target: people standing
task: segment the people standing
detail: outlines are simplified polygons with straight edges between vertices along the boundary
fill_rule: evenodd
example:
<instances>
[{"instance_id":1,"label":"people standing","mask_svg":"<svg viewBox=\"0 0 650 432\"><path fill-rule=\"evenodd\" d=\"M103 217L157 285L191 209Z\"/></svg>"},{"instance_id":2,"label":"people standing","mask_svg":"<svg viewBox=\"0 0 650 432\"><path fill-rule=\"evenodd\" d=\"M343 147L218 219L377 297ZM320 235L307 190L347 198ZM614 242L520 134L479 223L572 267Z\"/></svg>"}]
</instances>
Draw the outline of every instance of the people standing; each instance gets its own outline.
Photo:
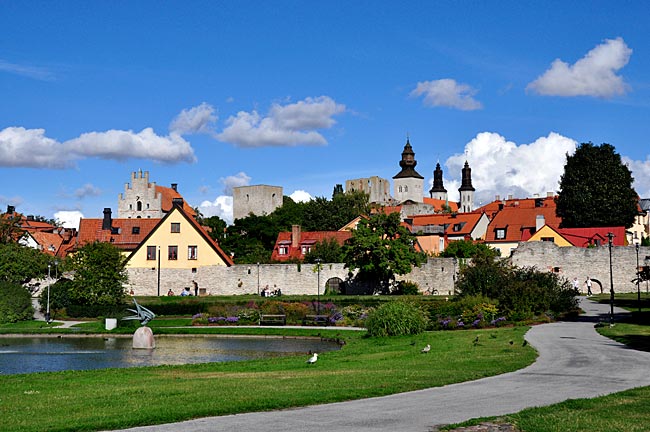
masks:
<instances>
[{"instance_id":1,"label":"people standing","mask_svg":"<svg viewBox=\"0 0 650 432\"><path fill-rule=\"evenodd\" d=\"M579 291L579 282L577 277L574 277L573 282L573 288L577 291Z\"/></svg>"},{"instance_id":2,"label":"people standing","mask_svg":"<svg viewBox=\"0 0 650 432\"><path fill-rule=\"evenodd\" d=\"M197 296L198 296L198 292L199 288L198 287L198 283L194 280L192 281L194 288L194 295Z\"/></svg>"},{"instance_id":3,"label":"people standing","mask_svg":"<svg viewBox=\"0 0 650 432\"><path fill-rule=\"evenodd\" d=\"M591 296L593 295L591 290L592 284L592 282L589 276L588 276L586 280L587 292L587 296Z\"/></svg>"}]
</instances>

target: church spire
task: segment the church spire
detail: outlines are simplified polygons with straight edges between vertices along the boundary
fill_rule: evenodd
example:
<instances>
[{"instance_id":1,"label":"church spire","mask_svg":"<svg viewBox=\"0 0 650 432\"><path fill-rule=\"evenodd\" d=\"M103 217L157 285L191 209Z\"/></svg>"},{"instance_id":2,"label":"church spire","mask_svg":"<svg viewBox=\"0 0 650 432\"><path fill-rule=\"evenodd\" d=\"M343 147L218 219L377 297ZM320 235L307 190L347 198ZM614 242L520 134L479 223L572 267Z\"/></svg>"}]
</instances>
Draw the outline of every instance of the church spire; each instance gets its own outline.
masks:
<instances>
[{"instance_id":1,"label":"church spire","mask_svg":"<svg viewBox=\"0 0 650 432\"><path fill-rule=\"evenodd\" d=\"M400 167L402 168L400 172L393 177L393 179L402 178L416 178L423 179L424 177L419 174L415 169L417 162L415 159L415 154L411 146L409 138L407 136L407 140L402 153L402 157L399 163Z\"/></svg>"},{"instance_id":2,"label":"church spire","mask_svg":"<svg viewBox=\"0 0 650 432\"><path fill-rule=\"evenodd\" d=\"M446 197L447 190L444 188L443 181L443 172L441 168L439 163L437 163L436 167L433 173L433 187L429 190L431 198L442 199L446 199L441 197L443 193Z\"/></svg>"},{"instance_id":3,"label":"church spire","mask_svg":"<svg viewBox=\"0 0 650 432\"><path fill-rule=\"evenodd\" d=\"M462 170L462 176L461 187L458 189L460 193L460 197L459 210L461 213L465 213L473 211L474 204L474 193L475 189L472 185L471 178L471 169L467 161L466 161L464 166Z\"/></svg>"},{"instance_id":4,"label":"church spire","mask_svg":"<svg viewBox=\"0 0 650 432\"><path fill-rule=\"evenodd\" d=\"M466 161L462 170L462 176L461 187L459 188L459 192L466 191L475 191L475 190L472 185L471 176L471 169L469 166L468 162Z\"/></svg>"}]
</instances>

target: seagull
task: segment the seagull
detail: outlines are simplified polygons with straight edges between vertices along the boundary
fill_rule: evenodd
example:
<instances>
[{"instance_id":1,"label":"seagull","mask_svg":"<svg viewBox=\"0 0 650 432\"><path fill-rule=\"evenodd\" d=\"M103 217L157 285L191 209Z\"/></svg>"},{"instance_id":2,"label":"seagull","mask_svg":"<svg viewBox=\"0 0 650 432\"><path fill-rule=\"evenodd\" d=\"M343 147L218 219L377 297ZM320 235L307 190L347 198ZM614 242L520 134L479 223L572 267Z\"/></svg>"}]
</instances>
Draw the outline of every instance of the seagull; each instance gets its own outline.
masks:
<instances>
[{"instance_id":1,"label":"seagull","mask_svg":"<svg viewBox=\"0 0 650 432\"><path fill-rule=\"evenodd\" d=\"M313 353L313 354L306 362L306 363L311 364L317 363L316 362L318 358L318 355L317 353Z\"/></svg>"},{"instance_id":2,"label":"seagull","mask_svg":"<svg viewBox=\"0 0 650 432\"><path fill-rule=\"evenodd\" d=\"M421 353L427 353L429 352L431 348L430 344L427 344L421 351Z\"/></svg>"},{"instance_id":3,"label":"seagull","mask_svg":"<svg viewBox=\"0 0 650 432\"><path fill-rule=\"evenodd\" d=\"M513 345L514 342L511 340L509 342L510 345Z\"/></svg>"},{"instance_id":4,"label":"seagull","mask_svg":"<svg viewBox=\"0 0 650 432\"><path fill-rule=\"evenodd\" d=\"M474 345L476 346L479 342L479 336L476 336L476 337L473 342Z\"/></svg>"}]
</instances>

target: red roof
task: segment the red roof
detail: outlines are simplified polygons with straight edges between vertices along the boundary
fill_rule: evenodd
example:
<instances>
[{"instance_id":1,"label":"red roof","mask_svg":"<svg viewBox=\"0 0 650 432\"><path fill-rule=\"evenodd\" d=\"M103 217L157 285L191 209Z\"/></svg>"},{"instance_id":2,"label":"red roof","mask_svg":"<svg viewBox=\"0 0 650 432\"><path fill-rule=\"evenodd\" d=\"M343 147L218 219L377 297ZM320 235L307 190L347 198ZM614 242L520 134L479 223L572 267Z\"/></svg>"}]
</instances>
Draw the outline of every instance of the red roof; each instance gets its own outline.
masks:
<instances>
[{"instance_id":1,"label":"red roof","mask_svg":"<svg viewBox=\"0 0 650 432\"><path fill-rule=\"evenodd\" d=\"M471 212L473 213L441 214L411 216L412 224L413 227L420 226L426 226L431 225L444 227L445 234L451 236L469 236L484 213Z\"/></svg>"},{"instance_id":2,"label":"red roof","mask_svg":"<svg viewBox=\"0 0 650 432\"><path fill-rule=\"evenodd\" d=\"M161 194L161 210L166 213L170 212L173 207L173 199L178 198L183 198L181 194L176 190L172 188L156 185L155 187L157 193ZM183 201L183 208L184 212L193 217L197 216L194 210L187 202Z\"/></svg>"},{"instance_id":3,"label":"red roof","mask_svg":"<svg viewBox=\"0 0 650 432\"><path fill-rule=\"evenodd\" d=\"M551 196L552 197L536 198L513 199L501 200L496 200L474 210L474 212L485 212L491 220L495 217L498 212L506 208L528 208L551 207L555 210L555 197Z\"/></svg>"},{"instance_id":4,"label":"red roof","mask_svg":"<svg viewBox=\"0 0 650 432\"><path fill-rule=\"evenodd\" d=\"M104 242L110 242L120 249L129 251L135 249L149 234L162 219L141 218L127 219L112 219L111 230L102 230L103 219L82 219L80 220L77 244L80 246L97 241Z\"/></svg>"},{"instance_id":5,"label":"red roof","mask_svg":"<svg viewBox=\"0 0 650 432\"><path fill-rule=\"evenodd\" d=\"M595 227L593 228L561 228L555 229L560 235L577 247L586 247L592 245L605 245L609 242L607 235L610 232L614 234L612 241L613 246L626 246L626 232L625 227Z\"/></svg>"},{"instance_id":6,"label":"red roof","mask_svg":"<svg viewBox=\"0 0 650 432\"><path fill-rule=\"evenodd\" d=\"M495 214L488 227L485 239L486 242L497 242L510 243L528 240L537 230L537 216L544 216L544 224L556 229L562 220L555 213L555 203L553 199L546 198L541 201L542 205L535 207L535 199L518 200L522 205L516 205L517 200L512 200L512 205L506 206ZM497 239L497 232L503 230L504 237Z\"/></svg>"},{"instance_id":7,"label":"red roof","mask_svg":"<svg viewBox=\"0 0 650 432\"><path fill-rule=\"evenodd\" d=\"M424 197L422 201L426 204L432 205L434 207L434 211L438 212L442 212L444 210L444 206L447 205L451 210L451 212L458 212L458 203L453 201L445 200L441 200L432 198Z\"/></svg>"},{"instance_id":8,"label":"red roof","mask_svg":"<svg viewBox=\"0 0 650 432\"><path fill-rule=\"evenodd\" d=\"M297 247L293 247L292 232L279 232L271 257L271 261L285 261L293 259L301 260L305 257L302 253L302 245L310 247L317 243L327 240L332 239L336 240L339 245L343 245L353 234L349 231L324 231L304 232L300 231L300 237L297 242ZM287 249L287 254L279 255L279 250L280 244Z\"/></svg>"}]
</instances>

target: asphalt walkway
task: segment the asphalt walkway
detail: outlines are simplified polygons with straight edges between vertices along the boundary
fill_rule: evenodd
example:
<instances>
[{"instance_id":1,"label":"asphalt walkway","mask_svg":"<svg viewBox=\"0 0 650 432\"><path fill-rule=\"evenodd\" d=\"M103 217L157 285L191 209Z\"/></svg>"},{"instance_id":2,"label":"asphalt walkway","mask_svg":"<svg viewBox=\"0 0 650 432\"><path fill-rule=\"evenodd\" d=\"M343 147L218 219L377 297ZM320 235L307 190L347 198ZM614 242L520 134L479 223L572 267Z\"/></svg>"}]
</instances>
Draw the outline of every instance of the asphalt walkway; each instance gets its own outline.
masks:
<instances>
[{"instance_id":1,"label":"asphalt walkway","mask_svg":"<svg viewBox=\"0 0 650 432\"><path fill-rule=\"evenodd\" d=\"M438 425L460 422L472 418L513 413L528 407L547 405L575 398L595 397L631 388L650 385L650 353L635 351L600 335L594 330L594 323L600 320L607 321L609 306L597 304L582 298L581 303L586 315L576 322L563 322L534 326L525 337L539 352L538 360L531 366L515 372L474 381L382 397L278 411L253 413L204 418L178 423L128 429L132 432L170 431L193 432L221 431L236 432L266 431L303 432L371 431L375 432L412 431L431 431ZM622 309L615 309L615 313L625 313Z\"/></svg>"}]
</instances>

